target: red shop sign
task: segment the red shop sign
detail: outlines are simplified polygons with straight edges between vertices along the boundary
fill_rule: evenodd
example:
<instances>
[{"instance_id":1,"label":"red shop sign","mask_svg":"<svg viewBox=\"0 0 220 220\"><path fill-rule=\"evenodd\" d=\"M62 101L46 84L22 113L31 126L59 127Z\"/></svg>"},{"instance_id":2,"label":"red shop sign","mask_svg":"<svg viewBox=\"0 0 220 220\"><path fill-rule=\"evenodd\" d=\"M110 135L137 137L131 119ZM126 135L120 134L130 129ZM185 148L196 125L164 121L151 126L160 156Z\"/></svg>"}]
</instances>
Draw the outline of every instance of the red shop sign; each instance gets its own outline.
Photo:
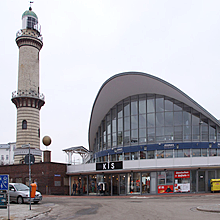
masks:
<instances>
[{"instance_id":1,"label":"red shop sign","mask_svg":"<svg viewBox=\"0 0 220 220\"><path fill-rule=\"evenodd\" d=\"M190 171L175 171L174 173L174 177L177 178L190 178Z\"/></svg>"}]
</instances>

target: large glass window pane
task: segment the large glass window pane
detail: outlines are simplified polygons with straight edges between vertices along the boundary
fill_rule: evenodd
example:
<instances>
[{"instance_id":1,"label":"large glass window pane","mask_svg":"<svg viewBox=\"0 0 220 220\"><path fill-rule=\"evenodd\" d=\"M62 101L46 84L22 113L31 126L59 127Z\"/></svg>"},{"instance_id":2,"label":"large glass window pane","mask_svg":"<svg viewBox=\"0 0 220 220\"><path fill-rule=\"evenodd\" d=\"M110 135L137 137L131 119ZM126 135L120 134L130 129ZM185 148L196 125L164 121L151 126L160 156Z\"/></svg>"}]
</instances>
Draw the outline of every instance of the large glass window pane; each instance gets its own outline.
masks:
<instances>
[{"instance_id":1,"label":"large glass window pane","mask_svg":"<svg viewBox=\"0 0 220 220\"><path fill-rule=\"evenodd\" d=\"M147 159L155 159L155 151L147 151Z\"/></svg>"},{"instance_id":2,"label":"large glass window pane","mask_svg":"<svg viewBox=\"0 0 220 220\"><path fill-rule=\"evenodd\" d=\"M147 152L145 151L140 151L140 159L147 159Z\"/></svg>"},{"instance_id":3,"label":"large glass window pane","mask_svg":"<svg viewBox=\"0 0 220 220\"><path fill-rule=\"evenodd\" d=\"M192 149L192 157L201 157L201 149Z\"/></svg>"},{"instance_id":4,"label":"large glass window pane","mask_svg":"<svg viewBox=\"0 0 220 220\"><path fill-rule=\"evenodd\" d=\"M156 112L163 112L164 110L164 98L156 98Z\"/></svg>"},{"instance_id":5,"label":"large glass window pane","mask_svg":"<svg viewBox=\"0 0 220 220\"><path fill-rule=\"evenodd\" d=\"M157 157L158 159L166 157L165 156L165 150L157 150Z\"/></svg>"},{"instance_id":6,"label":"large glass window pane","mask_svg":"<svg viewBox=\"0 0 220 220\"><path fill-rule=\"evenodd\" d=\"M190 141L191 139L191 126L184 126L183 129L183 137L184 141Z\"/></svg>"},{"instance_id":7,"label":"large glass window pane","mask_svg":"<svg viewBox=\"0 0 220 220\"><path fill-rule=\"evenodd\" d=\"M173 112L165 112L165 126L173 126Z\"/></svg>"},{"instance_id":8,"label":"large glass window pane","mask_svg":"<svg viewBox=\"0 0 220 220\"><path fill-rule=\"evenodd\" d=\"M175 103L174 106L174 111L182 111L183 105L182 103Z\"/></svg>"},{"instance_id":9,"label":"large glass window pane","mask_svg":"<svg viewBox=\"0 0 220 220\"><path fill-rule=\"evenodd\" d=\"M131 129L137 129L138 127L138 116L137 115L135 116L131 116Z\"/></svg>"},{"instance_id":10,"label":"large glass window pane","mask_svg":"<svg viewBox=\"0 0 220 220\"><path fill-rule=\"evenodd\" d=\"M124 130L130 130L130 117L125 117L124 120Z\"/></svg>"},{"instance_id":11,"label":"large glass window pane","mask_svg":"<svg viewBox=\"0 0 220 220\"><path fill-rule=\"evenodd\" d=\"M155 113L150 113L152 114L147 114L147 127L155 127Z\"/></svg>"},{"instance_id":12,"label":"large glass window pane","mask_svg":"<svg viewBox=\"0 0 220 220\"><path fill-rule=\"evenodd\" d=\"M137 144L138 140L138 130L131 130L131 144Z\"/></svg>"},{"instance_id":13,"label":"large glass window pane","mask_svg":"<svg viewBox=\"0 0 220 220\"><path fill-rule=\"evenodd\" d=\"M146 141L146 129L139 129L139 143L145 143Z\"/></svg>"},{"instance_id":14,"label":"large glass window pane","mask_svg":"<svg viewBox=\"0 0 220 220\"><path fill-rule=\"evenodd\" d=\"M201 124L201 128L202 132L201 130L202 137L202 141L208 141L208 124L204 122Z\"/></svg>"},{"instance_id":15,"label":"large glass window pane","mask_svg":"<svg viewBox=\"0 0 220 220\"><path fill-rule=\"evenodd\" d=\"M209 149L209 156L217 156L217 149Z\"/></svg>"},{"instance_id":16,"label":"large glass window pane","mask_svg":"<svg viewBox=\"0 0 220 220\"><path fill-rule=\"evenodd\" d=\"M199 141L199 126L193 126L192 129L192 133L193 141Z\"/></svg>"},{"instance_id":17,"label":"large glass window pane","mask_svg":"<svg viewBox=\"0 0 220 220\"><path fill-rule=\"evenodd\" d=\"M167 171L166 174L166 185L172 185L173 183L173 171Z\"/></svg>"},{"instance_id":18,"label":"large glass window pane","mask_svg":"<svg viewBox=\"0 0 220 220\"><path fill-rule=\"evenodd\" d=\"M184 157L190 157L190 149L183 149L184 155Z\"/></svg>"},{"instance_id":19,"label":"large glass window pane","mask_svg":"<svg viewBox=\"0 0 220 220\"><path fill-rule=\"evenodd\" d=\"M174 139L173 127L165 127L165 131L164 129L165 133L165 141L168 142L172 142Z\"/></svg>"},{"instance_id":20,"label":"large glass window pane","mask_svg":"<svg viewBox=\"0 0 220 220\"><path fill-rule=\"evenodd\" d=\"M174 157L184 157L184 154L182 149L176 149L178 150L174 150Z\"/></svg>"},{"instance_id":21,"label":"large glass window pane","mask_svg":"<svg viewBox=\"0 0 220 220\"><path fill-rule=\"evenodd\" d=\"M177 126L179 127L174 127L174 141L181 142L183 139L183 133L182 126Z\"/></svg>"},{"instance_id":22,"label":"large glass window pane","mask_svg":"<svg viewBox=\"0 0 220 220\"><path fill-rule=\"evenodd\" d=\"M157 127L161 127L164 126L164 113L156 113L156 125Z\"/></svg>"},{"instance_id":23,"label":"large glass window pane","mask_svg":"<svg viewBox=\"0 0 220 220\"><path fill-rule=\"evenodd\" d=\"M187 126L191 125L191 113L184 111L183 114L183 125L189 125Z\"/></svg>"},{"instance_id":24,"label":"large glass window pane","mask_svg":"<svg viewBox=\"0 0 220 220\"><path fill-rule=\"evenodd\" d=\"M146 115L144 114L145 115L141 114L143 115L139 115L139 128L146 128Z\"/></svg>"},{"instance_id":25,"label":"large glass window pane","mask_svg":"<svg viewBox=\"0 0 220 220\"><path fill-rule=\"evenodd\" d=\"M131 152L131 160L138 160L139 158L139 152Z\"/></svg>"},{"instance_id":26,"label":"large glass window pane","mask_svg":"<svg viewBox=\"0 0 220 220\"><path fill-rule=\"evenodd\" d=\"M130 115L130 104L128 103L124 103L124 115L125 117Z\"/></svg>"},{"instance_id":27,"label":"large glass window pane","mask_svg":"<svg viewBox=\"0 0 220 220\"><path fill-rule=\"evenodd\" d=\"M112 120L112 131L113 133L116 132L116 119Z\"/></svg>"},{"instance_id":28,"label":"large glass window pane","mask_svg":"<svg viewBox=\"0 0 220 220\"><path fill-rule=\"evenodd\" d=\"M147 113L151 113L155 112L155 99L151 97L148 97L147 100Z\"/></svg>"},{"instance_id":29,"label":"large glass window pane","mask_svg":"<svg viewBox=\"0 0 220 220\"><path fill-rule=\"evenodd\" d=\"M119 119L118 120L118 131L123 131L123 119L121 118Z\"/></svg>"},{"instance_id":30,"label":"large glass window pane","mask_svg":"<svg viewBox=\"0 0 220 220\"><path fill-rule=\"evenodd\" d=\"M201 156L203 157L207 157L207 149L205 148L206 149L201 149Z\"/></svg>"},{"instance_id":31,"label":"large glass window pane","mask_svg":"<svg viewBox=\"0 0 220 220\"><path fill-rule=\"evenodd\" d=\"M192 115L192 125L197 125L198 127L200 120L200 119L198 115Z\"/></svg>"},{"instance_id":32,"label":"large glass window pane","mask_svg":"<svg viewBox=\"0 0 220 220\"><path fill-rule=\"evenodd\" d=\"M216 139L216 130L214 125L210 125L209 128L209 140L211 141L215 141Z\"/></svg>"},{"instance_id":33,"label":"large glass window pane","mask_svg":"<svg viewBox=\"0 0 220 220\"><path fill-rule=\"evenodd\" d=\"M175 126L182 125L182 112L174 112L174 124Z\"/></svg>"},{"instance_id":34,"label":"large glass window pane","mask_svg":"<svg viewBox=\"0 0 220 220\"><path fill-rule=\"evenodd\" d=\"M129 145L130 143L130 131L126 131L125 133L124 131L124 145Z\"/></svg>"},{"instance_id":35,"label":"large glass window pane","mask_svg":"<svg viewBox=\"0 0 220 220\"><path fill-rule=\"evenodd\" d=\"M173 111L173 102L170 100L166 100L165 98L165 111Z\"/></svg>"},{"instance_id":36,"label":"large glass window pane","mask_svg":"<svg viewBox=\"0 0 220 220\"><path fill-rule=\"evenodd\" d=\"M110 134L111 134L111 127L110 114L108 114L106 118L107 118L107 133Z\"/></svg>"},{"instance_id":37,"label":"large glass window pane","mask_svg":"<svg viewBox=\"0 0 220 220\"><path fill-rule=\"evenodd\" d=\"M166 174L163 170L162 172L158 172L158 185L165 185L166 183Z\"/></svg>"},{"instance_id":38,"label":"large glass window pane","mask_svg":"<svg viewBox=\"0 0 220 220\"><path fill-rule=\"evenodd\" d=\"M111 148L111 135L108 135L108 148Z\"/></svg>"},{"instance_id":39,"label":"large glass window pane","mask_svg":"<svg viewBox=\"0 0 220 220\"><path fill-rule=\"evenodd\" d=\"M122 109L123 111L122 104L118 104L117 109L118 114L118 118L119 118L123 117L123 113Z\"/></svg>"},{"instance_id":40,"label":"large glass window pane","mask_svg":"<svg viewBox=\"0 0 220 220\"><path fill-rule=\"evenodd\" d=\"M155 143L155 128L149 128L147 132L148 132L147 137L148 135L148 143Z\"/></svg>"},{"instance_id":41,"label":"large glass window pane","mask_svg":"<svg viewBox=\"0 0 220 220\"><path fill-rule=\"evenodd\" d=\"M165 150L165 158L173 158L173 150Z\"/></svg>"},{"instance_id":42,"label":"large glass window pane","mask_svg":"<svg viewBox=\"0 0 220 220\"><path fill-rule=\"evenodd\" d=\"M124 153L124 160L130 160L130 153Z\"/></svg>"},{"instance_id":43,"label":"large glass window pane","mask_svg":"<svg viewBox=\"0 0 220 220\"><path fill-rule=\"evenodd\" d=\"M146 112L146 100L139 100L139 114L145 114Z\"/></svg>"},{"instance_id":44,"label":"large glass window pane","mask_svg":"<svg viewBox=\"0 0 220 220\"><path fill-rule=\"evenodd\" d=\"M137 103L139 102L135 101L131 101L131 115L137 115L138 114Z\"/></svg>"},{"instance_id":45,"label":"large glass window pane","mask_svg":"<svg viewBox=\"0 0 220 220\"><path fill-rule=\"evenodd\" d=\"M164 140L164 127L156 127L156 142L163 142Z\"/></svg>"}]
</instances>

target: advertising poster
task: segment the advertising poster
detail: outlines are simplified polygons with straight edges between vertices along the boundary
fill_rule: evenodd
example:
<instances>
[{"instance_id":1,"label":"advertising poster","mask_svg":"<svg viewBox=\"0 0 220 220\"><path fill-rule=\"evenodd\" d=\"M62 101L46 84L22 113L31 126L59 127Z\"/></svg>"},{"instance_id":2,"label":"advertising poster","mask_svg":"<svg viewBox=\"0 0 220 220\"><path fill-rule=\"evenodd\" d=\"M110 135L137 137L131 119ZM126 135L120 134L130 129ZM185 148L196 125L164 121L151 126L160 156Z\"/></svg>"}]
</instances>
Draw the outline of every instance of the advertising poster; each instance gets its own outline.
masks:
<instances>
[{"instance_id":1,"label":"advertising poster","mask_svg":"<svg viewBox=\"0 0 220 220\"><path fill-rule=\"evenodd\" d=\"M174 190L177 193L190 192L190 171L175 171L174 174L175 179Z\"/></svg>"},{"instance_id":2,"label":"advertising poster","mask_svg":"<svg viewBox=\"0 0 220 220\"><path fill-rule=\"evenodd\" d=\"M158 188L158 193L173 193L173 185L159 185Z\"/></svg>"}]
</instances>

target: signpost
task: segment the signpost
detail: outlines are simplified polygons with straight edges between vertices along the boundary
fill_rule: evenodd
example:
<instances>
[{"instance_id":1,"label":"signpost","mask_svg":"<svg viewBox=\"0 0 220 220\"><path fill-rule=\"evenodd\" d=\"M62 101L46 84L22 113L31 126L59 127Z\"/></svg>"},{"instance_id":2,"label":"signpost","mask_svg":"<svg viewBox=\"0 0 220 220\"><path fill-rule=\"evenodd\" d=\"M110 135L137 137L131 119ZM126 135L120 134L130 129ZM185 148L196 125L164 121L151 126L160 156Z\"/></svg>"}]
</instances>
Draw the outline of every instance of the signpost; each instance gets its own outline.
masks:
<instances>
[{"instance_id":1,"label":"signpost","mask_svg":"<svg viewBox=\"0 0 220 220\"><path fill-rule=\"evenodd\" d=\"M31 154L30 153L30 144L26 144L28 145L22 145L22 148L29 148L29 155L28 153L25 157L25 164L28 164L29 166L29 193L30 211L31 209L31 164L34 164L35 160L34 156Z\"/></svg>"},{"instance_id":2,"label":"signpost","mask_svg":"<svg viewBox=\"0 0 220 220\"><path fill-rule=\"evenodd\" d=\"M8 206L8 219L10 219L10 209L9 205L10 203L9 188L9 175L5 174L6 175L0 175L0 191L8 191L4 193L1 193L0 204L0 208L7 208ZM7 199L6 198L6 194L8 194L8 204L6 203Z\"/></svg>"}]
</instances>

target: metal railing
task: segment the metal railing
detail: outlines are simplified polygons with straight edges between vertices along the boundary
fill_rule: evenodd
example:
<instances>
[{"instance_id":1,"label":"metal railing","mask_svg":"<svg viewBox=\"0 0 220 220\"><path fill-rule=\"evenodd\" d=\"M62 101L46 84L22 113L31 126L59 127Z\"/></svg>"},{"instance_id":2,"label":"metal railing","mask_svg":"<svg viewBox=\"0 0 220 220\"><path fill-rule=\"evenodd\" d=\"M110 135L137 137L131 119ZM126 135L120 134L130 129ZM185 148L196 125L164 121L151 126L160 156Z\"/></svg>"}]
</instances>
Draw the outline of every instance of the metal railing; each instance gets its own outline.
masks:
<instances>
[{"instance_id":1,"label":"metal railing","mask_svg":"<svg viewBox=\"0 0 220 220\"><path fill-rule=\"evenodd\" d=\"M24 29L25 30L21 29L18 31L17 30L16 37L17 38L23 36L29 36L34 37L42 41L43 43L43 39L42 35L37 33L38 32L34 33L36 32L31 32L31 35L30 33L29 35L28 30ZM31 29L29 30L31 31Z\"/></svg>"},{"instance_id":2,"label":"metal railing","mask_svg":"<svg viewBox=\"0 0 220 220\"><path fill-rule=\"evenodd\" d=\"M43 93L38 93L34 91L30 90L29 91L27 90L20 90L12 92L12 98L21 97L32 97L40 99L44 101L45 99L45 97Z\"/></svg>"}]
</instances>

